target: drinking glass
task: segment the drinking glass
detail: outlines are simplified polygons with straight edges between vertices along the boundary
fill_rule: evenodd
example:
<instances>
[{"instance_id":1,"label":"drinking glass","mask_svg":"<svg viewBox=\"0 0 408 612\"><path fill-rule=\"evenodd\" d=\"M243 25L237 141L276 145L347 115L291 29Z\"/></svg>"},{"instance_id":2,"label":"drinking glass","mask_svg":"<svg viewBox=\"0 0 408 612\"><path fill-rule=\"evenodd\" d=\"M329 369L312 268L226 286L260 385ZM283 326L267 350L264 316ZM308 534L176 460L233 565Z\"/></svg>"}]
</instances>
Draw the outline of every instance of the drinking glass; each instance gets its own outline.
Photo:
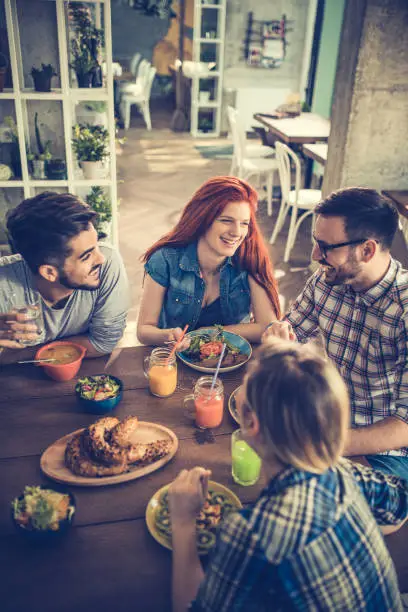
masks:
<instances>
[{"instance_id":1,"label":"drinking glass","mask_svg":"<svg viewBox=\"0 0 408 612\"><path fill-rule=\"evenodd\" d=\"M151 355L144 358L144 371L145 375L148 379L150 392L157 397L167 397L173 394L177 385L177 363L175 354L171 355L171 349L159 347L152 350Z\"/></svg>"},{"instance_id":2,"label":"drinking glass","mask_svg":"<svg viewBox=\"0 0 408 612\"><path fill-rule=\"evenodd\" d=\"M41 343L44 333L44 326L41 295L37 294L26 295L23 303L19 303L18 297L14 294L11 294L7 301L7 312L19 314L18 322L23 323L28 323L36 326L36 331L29 332L31 335L36 334L37 337L28 339L21 337L19 339L19 343L23 346L35 346Z\"/></svg>"},{"instance_id":3,"label":"drinking glass","mask_svg":"<svg viewBox=\"0 0 408 612\"><path fill-rule=\"evenodd\" d=\"M261 460L258 455L243 438L241 428L232 433L231 442L232 468L232 475L235 482L243 486L247 486L255 484L259 478L261 466Z\"/></svg>"},{"instance_id":4,"label":"drinking glass","mask_svg":"<svg viewBox=\"0 0 408 612\"><path fill-rule=\"evenodd\" d=\"M202 376L197 381L195 385L193 394L187 395L184 399L184 406L186 410L186 415L195 420L197 427L202 429L218 427L222 423L224 400L224 388L221 380L217 379L213 389L211 389L212 381L212 376ZM189 407L190 403L194 404Z\"/></svg>"}]
</instances>

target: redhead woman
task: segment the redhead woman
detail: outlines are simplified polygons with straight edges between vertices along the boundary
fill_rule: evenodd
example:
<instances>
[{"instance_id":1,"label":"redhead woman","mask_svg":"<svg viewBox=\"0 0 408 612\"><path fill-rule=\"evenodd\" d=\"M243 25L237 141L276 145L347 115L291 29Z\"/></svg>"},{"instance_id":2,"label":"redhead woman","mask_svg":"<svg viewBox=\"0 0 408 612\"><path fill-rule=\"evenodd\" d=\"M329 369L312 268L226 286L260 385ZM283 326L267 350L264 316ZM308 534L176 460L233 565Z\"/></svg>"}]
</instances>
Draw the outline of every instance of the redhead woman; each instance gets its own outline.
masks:
<instances>
[{"instance_id":1,"label":"redhead woman","mask_svg":"<svg viewBox=\"0 0 408 612\"><path fill-rule=\"evenodd\" d=\"M268 253L255 218L258 202L256 191L246 182L235 177L213 177L200 187L186 206L177 225L168 233L147 250L142 259L145 265L145 282L138 323L137 334L140 343L156 345L178 340L185 325L189 324L189 331L218 324L252 342L259 342L263 331L270 322L280 317L280 312L277 287Z\"/></svg>"}]
</instances>

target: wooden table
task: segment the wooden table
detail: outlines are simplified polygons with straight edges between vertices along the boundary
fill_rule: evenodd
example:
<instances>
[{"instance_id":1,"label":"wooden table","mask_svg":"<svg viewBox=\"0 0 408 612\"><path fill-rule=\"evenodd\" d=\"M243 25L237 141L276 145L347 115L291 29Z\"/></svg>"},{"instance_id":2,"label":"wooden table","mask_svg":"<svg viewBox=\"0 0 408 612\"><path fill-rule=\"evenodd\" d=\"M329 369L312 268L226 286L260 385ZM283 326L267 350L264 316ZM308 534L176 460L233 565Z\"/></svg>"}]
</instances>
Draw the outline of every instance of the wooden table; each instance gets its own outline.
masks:
<instances>
[{"instance_id":1,"label":"wooden table","mask_svg":"<svg viewBox=\"0 0 408 612\"><path fill-rule=\"evenodd\" d=\"M143 372L143 358L151 349L136 347L122 350L108 371L124 380L124 398L114 413L120 418L133 413L141 419L160 423L172 429L180 440L179 450L173 460L162 469L143 478L114 486L90 488L70 487L76 498L77 506L74 525L67 537L56 546L41 547L29 545L14 529L10 517L10 501L21 493L26 484L50 484L39 468L41 453L59 437L93 422L95 417L82 411L73 393L75 382L57 383L46 378L41 368L30 365L5 366L0 371L0 412L2 426L0 430L0 563L2 568L0 594L1 609L7 612L68 612L111 611L168 612L171 607L171 553L162 547L150 536L145 523L145 509L150 498L160 487L172 481L182 468L203 465L211 469L215 480L229 486L245 504L254 501L265 484L264 479L252 487L238 487L232 480L230 462L230 434L237 427L226 409L222 424L215 432L215 443L200 445L196 442L192 425L183 415L182 401L200 374L179 364L179 387L172 397L160 400L149 394ZM408 590L408 569L403 541L404 529L386 539L397 567L402 587ZM80 375L103 373L107 358L84 361ZM242 369L222 376L227 397L242 381Z\"/></svg>"},{"instance_id":2,"label":"wooden table","mask_svg":"<svg viewBox=\"0 0 408 612\"><path fill-rule=\"evenodd\" d=\"M278 139L288 145L302 145L319 142L327 143L330 131L330 122L319 115L312 113L301 113L298 117L276 119L260 114L255 114L254 118L265 126L268 131L265 144L273 145ZM309 159L305 166L305 173L304 182L305 188L309 188L311 184L312 172L312 161Z\"/></svg>"},{"instance_id":3,"label":"wooden table","mask_svg":"<svg viewBox=\"0 0 408 612\"><path fill-rule=\"evenodd\" d=\"M303 145L302 149L304 154L311 159L319 163L324 166L327 160L328 146L326 143L317 143L315 144L307 144Z\"/></svg>"},{"instance_id":4,"label":"wooden table","mask_svg":"<svg viewBox=\"0 0 408 612\"><path fill-rule=\"evenodd\" d=\"M272 135L287 144L303 144L319 142L327 142L330 131L330 122L326 119L314 113L301 113L299 116L291 118L273 119L261 114L255 114L254 118L265 126Z\"/></svg>"},{"instance_id":5,"label":"wooden table","mask_svg":"<svg viewBox=\"0 0 408 612\"><path fill-rule=\"evenodd\" d=\"M40 471L40 456L45 449L61 436L92 423L96 417L86 413L80 408L73 393L75 382L58 383L48 379L40 368L30 365L5 366L0 371L0 411L2 422L0 430L0 564L2 569L0 593L1 609L8 612L34 611L51 612L86 612L90 610L123 612L131 610L159 612L170 611L171 553L159 545L148 533L145 522L145 512L148 501L159 488L173 480L182 468L204 465L213 471L213 479L231 488L244 503L253 501L266 483L263 479L254 487L239 487L232 481L230 457L230 434L237 426L226 409L222 424L215 432L215 443L199 445L194 438L194 428L184 415L182 400L202 374L179 364L179 388L171 398L159 399L150 395L143 372L143 358L151 349L139 347L123 350L108 371L124 380L124 398L115 411L119 419L134 413L142 420L158 422L172 429L179 438L179 449L173 460L160 470L140 479L114 486L90 488L69 487L76 497L77 507L74 525L66 539L55 546L44 548L29 546L15 530L10 518L10 501L21 493L26 484L45 484L50 482ZM80 375L103 373L107 358L84 361ZM222 376L227 397L241 383L243 369Z\"/></svg>"}]
</instances>

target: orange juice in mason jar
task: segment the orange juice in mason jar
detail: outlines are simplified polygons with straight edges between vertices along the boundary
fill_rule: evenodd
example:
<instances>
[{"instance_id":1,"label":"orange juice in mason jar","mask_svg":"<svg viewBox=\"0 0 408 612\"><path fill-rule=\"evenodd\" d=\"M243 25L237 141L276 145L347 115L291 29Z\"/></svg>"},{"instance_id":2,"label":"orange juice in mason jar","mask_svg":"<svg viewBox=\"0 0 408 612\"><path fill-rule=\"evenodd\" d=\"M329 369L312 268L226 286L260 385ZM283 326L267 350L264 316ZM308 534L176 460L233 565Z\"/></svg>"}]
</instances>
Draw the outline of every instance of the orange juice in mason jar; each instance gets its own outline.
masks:
<instances>
[{"instance_id":1,"label":"orange juice in mason jar","mask_svg":"<svg viewBox=\"0 0 408 612\"><path fill-rule=\"evenodd\" d=\"M150 357L146 357L144 361L145 365L145 373L148 379L150 392L157 397L167 397L173 394L177 385L177 364L175 355L170 356L170 349L160 347L153 349Z\"/></svg>"},{"instance_id":2,"label":"orange juice in mason jar","mask_svg":"<svg viewBox=\"0 0 408 612\"><path fill-rule=\"evenodd\" d=\"M197 426L202 429L218 427L221 424L223 416L224 394L223 385L221 380L217 378L213 390L211 387L213 378L210 376L202 376L197 381L194 388L194 393L185 397L184 401L184 405L187 409L188 415L194 419ZM188 409L188 402L193 402L195 405Z\"/></svg>"}]
</instances>

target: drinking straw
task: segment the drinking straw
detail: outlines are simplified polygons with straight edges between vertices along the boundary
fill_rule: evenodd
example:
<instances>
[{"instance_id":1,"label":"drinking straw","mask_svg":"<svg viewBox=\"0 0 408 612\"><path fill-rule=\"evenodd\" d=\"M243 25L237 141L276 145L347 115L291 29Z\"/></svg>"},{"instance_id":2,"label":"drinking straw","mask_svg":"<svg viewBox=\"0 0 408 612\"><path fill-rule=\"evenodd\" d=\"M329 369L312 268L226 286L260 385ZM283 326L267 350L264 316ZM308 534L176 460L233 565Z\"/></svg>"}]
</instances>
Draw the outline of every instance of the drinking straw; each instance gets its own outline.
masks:
<instances>
[{"instance_id":1,"label":"drinking straw","mask_svg":"<svg viewBox=\"0 0 408 612\"><path fill-rule=\"evenodd\" d=\"M169 365L170 359L171 359L182 342L189 326L190 325L186 324L179 339L174 345L167 359L167 365Z\"/></svg>"},{"instance_id":2,"label":"drinking straw","mask_svg":"<svg viewBox=\"0 0 408 612\"><path fill-rule=\"evenodd\" d=\"M226 347L226 345L224 342L222 349L216 368L212 381L211 387L210 390L210 397L215 385L215 384L219 371L224 355Z\"/></svg>"}]
</instances>

